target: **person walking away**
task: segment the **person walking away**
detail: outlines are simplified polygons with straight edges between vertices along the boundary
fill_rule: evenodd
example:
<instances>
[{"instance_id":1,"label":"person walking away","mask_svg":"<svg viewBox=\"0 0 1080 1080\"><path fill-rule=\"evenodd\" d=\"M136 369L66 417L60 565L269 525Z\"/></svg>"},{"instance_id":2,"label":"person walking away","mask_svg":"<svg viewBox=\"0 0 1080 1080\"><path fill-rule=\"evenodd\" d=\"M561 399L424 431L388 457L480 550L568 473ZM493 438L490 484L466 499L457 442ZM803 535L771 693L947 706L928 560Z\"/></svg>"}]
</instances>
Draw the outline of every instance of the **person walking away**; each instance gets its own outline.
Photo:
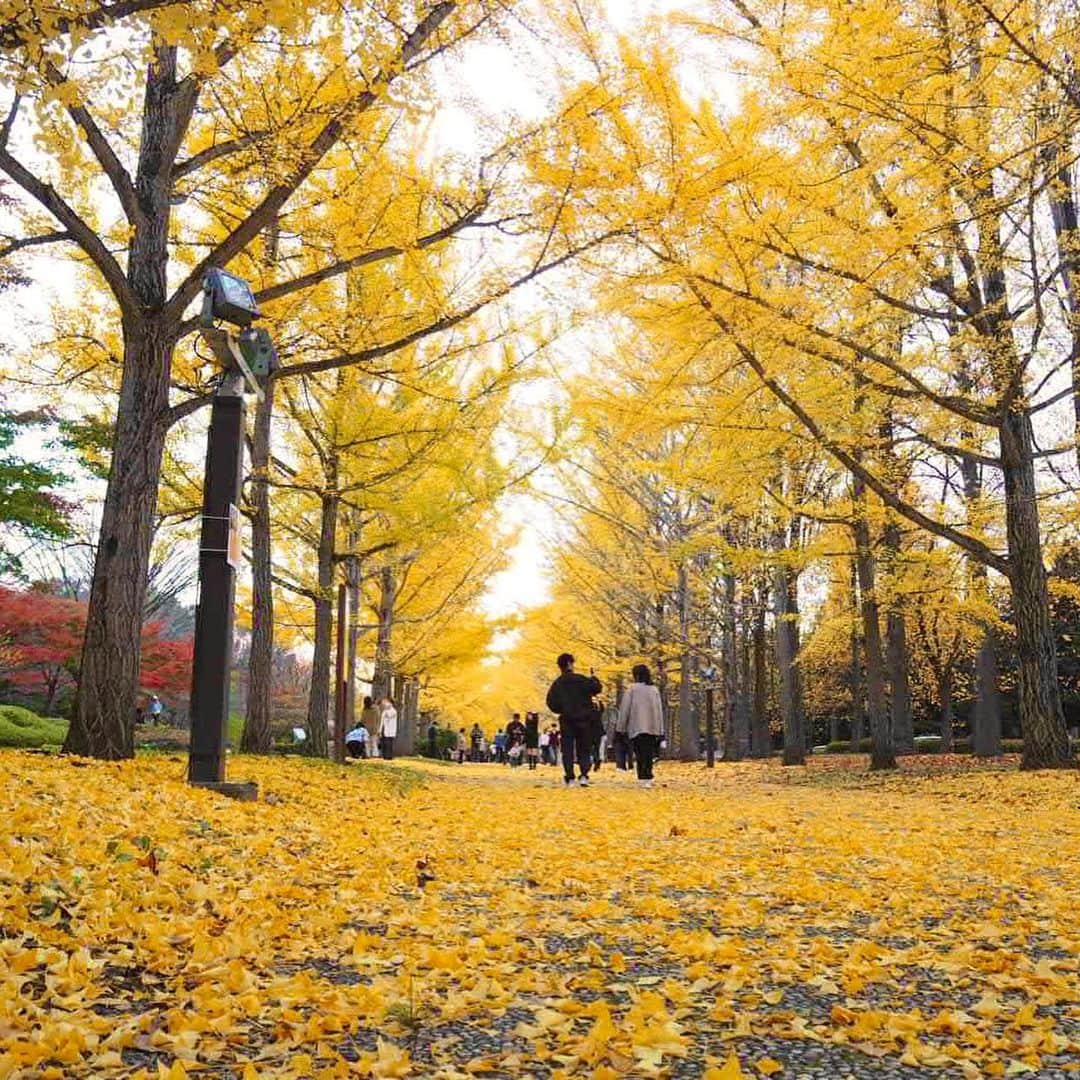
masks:
<instances>
[{"instance_id":1,"label":"person walking away","mask_svg":"<svg viewBox=\"0 0 1080 1080\"><path fill-rule=\"evenodd\" d=\"M479 763L481 759L481 745L483 738L483 731L478 723L474 723L470 733L471 753L471 761L474 763Z\"/></svg>"},{"instance_id":2,"label":"person walking away","mask_svg":"<svg viewBox=\"0 0 1080 1080\"><path fill-rule=\"evenodd\" d=\"M496 763L501 764L505 763L506 739L506 735L501 727L496 732L494 738L494 750Z\"/></svg>"},{"instance_id":3,"label":"person walking away","mask_svg":"<svg viewBox=\"0 0 1080 1080\"><path fill-rule=\"evenodd\" d=\"M360 724L346 734L346 750L349 756L355 759L365 759L367 755L367 745L370 734L364 724Z\"/></svg>"},{"instance_id":4,"label":"person walking away","mask_svg":"<svg viewBox=\"0 0 1080 1080\"><path fill-rule=\"evenodd\" d=\"M428 726L427 731L427 738L428 756L435 759L438 755L437 753L438 733L438 726L437 722L433 720Z\"/></svg>"},{"instance_id":5,"label":"person walking away","mask_svg":"<svg viewBox=\"0 0 1080 1080\"><path fill-rule=\"evenodd\" d=\"M393 701L388 696L381 699L379 717L380 748L383 758L389 760L394 757L394 743L397 733L398 716Z\"/></svg>"},{"instance_id":6,"label":"person walking away","mask_svg":"<svg viewBox=\"0 0 1080 1080\"><path fill-rule=\"evenodd\" d=\"M658 688L653 685L650 671L646 665L640 664L633 668L633 682L624 694L619 710L618 729L626 734L633 748L636 761L638 779L642 786L649 788L653 787L653 765L663 734L663 707Z\"/></svg>"},{"instance_id":7,"label":"person walking away","mask_svg":"<svg viewBox=\"0 0 1080 1080\"><path fill-rule=\"evenodd\" d=\"M465 728L460 727L457 738L457 760L459 764L464 764L468 750L468 737L467 739Z\"/></svg>"},{"instance_id":8,"label":"person walking away","mask_svg":"<svg viewBox=\"0 0 1080 1080\"><path fill-rule=\"evenodd\" d=\"M535 770L538 764L540 739L539 728L539 717L537 713L530 712L526 714L525 727L525 746L529 771Z\"/></svg>"},{"instance_id":9,"label":"person walking away","mask_svg":"<svg viewBox=\"0 0 1080 1080\"><path fill-rule=\"evenodd\" d=\"M556 660L560 673L549 689L546 700L547 708L558 716L564 772L564 783L568 786L574 782L574 765L577 760L580 786L589 786L591 750L590 726L593 713L593 698L602 691L601 683L594 675L584 676L574 670L575 659L570 653L562 653Z\"/></svg>"},{"instance_id":10,"label":"person walking away","mask_svg":"<svg viewBox=\"0 0 1080 1080\"><path fill-rule=\"evenodd\" d=\"M549 730L545 728L542 732L539 733L538 742L541 762L545 765L549 764L549 754L550 734Z\"/></svg>"}]
</instances>

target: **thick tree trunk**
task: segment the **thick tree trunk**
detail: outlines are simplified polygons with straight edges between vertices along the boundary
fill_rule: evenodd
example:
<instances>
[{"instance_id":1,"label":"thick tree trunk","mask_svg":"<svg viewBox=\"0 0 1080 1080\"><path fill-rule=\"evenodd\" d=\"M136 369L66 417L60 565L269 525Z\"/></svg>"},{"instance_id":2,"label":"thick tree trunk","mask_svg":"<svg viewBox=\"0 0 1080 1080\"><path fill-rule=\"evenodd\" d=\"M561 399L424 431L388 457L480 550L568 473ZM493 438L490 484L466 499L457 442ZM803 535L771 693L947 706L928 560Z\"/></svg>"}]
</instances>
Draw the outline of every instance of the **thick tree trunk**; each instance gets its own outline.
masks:
<instances>
[{"instance_id":1,"label":"thick tree trunk","mask_svg":"<svg viewBox=\"0 0 1080 1080\"><path fill-rule=\"evenodd\" d=\"M248 692L240 750L251 753L267 753L272 745L272 686L274 631L271 524L269 486L270 445L273 404L273 379L268 379L264 387L264 399L257 403L254 415L251 449L250 508L252 588L252 633L248 667Z\"/></svg>"},{"instance_id":2,"label":"thick tree trunk","mask_svg":"<svg viewBox=\"0 0 1080 1080\"><path fill-rule=\"evenodd\" d=\"M336 538L339 498L337 491L337 461L332 459L327 470L327 493L322 496L320 538L318 552L318 590L315 602L314 649L312 660L312 676L307 719L311 754L325 758L329 751L329 721L331 701L331 676Z\"/></svg>"},{"instance_id":3,"label":"thick tree trunk","mask_svg":"<svg viewBox=\"0 0 1080 1080\"><path fill-rule=\"evenodd\" d=\"M892 728L887 708L885 676L878 606L876 595L875 565L871 547L869 525L865 511L865 484L857 477L853 477L854 513L853 529L856 549L856 564L860 594L867 691L867 704L871 734L871 770L895 769L896 761L892 736Z\"/></svg>"},{"instance_id":4,"label":"thick tree trunk","mask_svg":"<svg viewBox=\"0 0 1080 1080\"><path fill-rule=\"evenodd\" d=\"M752 730L752 753L754 757L762 758L770 756L772 748L768 716L768 657L766 627L766 615L768 599L768 583L763 580L755 595L752 637L753 663Z\"/></svg>"},{"instance_id":5,"label":"thick tree trunk","mask_svg":"<svg viewBox=\"0 0 1080 1080\"><path fill-rule=\"evenodd\" d=\"M194 102L190 84L177 81L177 48L161 46L147 69L140 147L134 183L138 214L128 251L127 278L138 308L122 312L123 360L110 466L90 594L76 706L64 747L69 752L109 759L129 757L133 754L134 709L138 687L141 630L161 464L169 422L169 388L177 328L162 316L167 298L168 244L172 164Z\"/></svg>"},{"instance_id":6,"label":"thick tree trunk","mask_svg":"<svg viewBox=\"0 0 1080 1080\"><path fill-rule=\"evenodd\" d=\"M1033 435L1029 415L1023 409L1008 412L999 429L1006 502L1006 523L1010 564L1010 580L1016 629L1019 710L1024 741L1022 766L1027 769L1057 767L1073 764L1061 701L1054 636L1050 617L1047 577L1043 563L1035 476Z\"/></svg>"},{"instance_id":7,"label":"thick tree trunk","mask_svg":"<svg viewBox=\"0 0 1080 1080\"><path fill-rule=\"evenodd\" d=\"M387 563L380 571L380 594L375 662L372 684L373 699L377 702L380 698L392 696L393 670L392 640L394 620L394 609L396 597L396 578L393 566Z\"/></svg>"},{"instance_id":8,"label":"thick tree trunk","mask_svg":"<svg viewBox=\"0 0 1080 1080\"><path fill-rule=\"evenodd\" d=\"M865 735L865 705L863 671L863 658L860 627L862 617L859 599L857 559L851 559L851 572L852 622L850 646L849 685L852 703L850 730L850 748L853 753L861 752L861 743Z\"/></svg>"},{"instance_id":9,"label":"thick tree trunk","mask_svg":"<svg viewBox=\"0 0 1080 1080\"><path fill-rule=\"evenodd\" d=\"M799 629L798 574L791 567L783 564L777 567L775 574L776 644L777 661L780 677L780 702L784 736L783 765L805 765L805 745L801 674L799 668Z\"/></svg>"},{"instance_id":10,"label":"thick tree trunk","mask_svg":"<svg viewBox=\"0 0 1080 1080\"><path fill-rule=\"evenodd\" d=\"M170 368L175 343L153 319L140 319L124 324L124 362L110 467L89 600L76 706L64 746L65 752L107 759L130 758L134 753L133 732L139 677L141 633L159 480L166 435Z\"/></svg>"}]
</instances>

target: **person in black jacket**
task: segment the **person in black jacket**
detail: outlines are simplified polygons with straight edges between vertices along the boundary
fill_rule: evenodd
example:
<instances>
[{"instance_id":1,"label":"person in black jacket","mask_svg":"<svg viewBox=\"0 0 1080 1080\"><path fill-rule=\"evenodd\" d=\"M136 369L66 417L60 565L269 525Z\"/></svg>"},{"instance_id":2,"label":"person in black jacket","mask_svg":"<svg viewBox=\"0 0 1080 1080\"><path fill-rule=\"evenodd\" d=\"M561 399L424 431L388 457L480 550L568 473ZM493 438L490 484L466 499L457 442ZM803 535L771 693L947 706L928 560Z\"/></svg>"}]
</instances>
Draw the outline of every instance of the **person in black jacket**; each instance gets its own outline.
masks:
<instances>
[{"instance_id":1,"label":"person in black jacket","mask_svg":"<svg viewBox=\"0 0 1080 1080\"><path fill-rule=\"evenodd\" d=\"M556 661L561 673L550 686L546 701L548 709L557 715L559 720L564 772L564 784L573 784L575 755L578 763L580 786L588 786L591 760L591 720L593 713L593 697L601 692L601 683L594 675L584 676L574 671L574 656L563 652Z\"/></svg>"}]
</instances>

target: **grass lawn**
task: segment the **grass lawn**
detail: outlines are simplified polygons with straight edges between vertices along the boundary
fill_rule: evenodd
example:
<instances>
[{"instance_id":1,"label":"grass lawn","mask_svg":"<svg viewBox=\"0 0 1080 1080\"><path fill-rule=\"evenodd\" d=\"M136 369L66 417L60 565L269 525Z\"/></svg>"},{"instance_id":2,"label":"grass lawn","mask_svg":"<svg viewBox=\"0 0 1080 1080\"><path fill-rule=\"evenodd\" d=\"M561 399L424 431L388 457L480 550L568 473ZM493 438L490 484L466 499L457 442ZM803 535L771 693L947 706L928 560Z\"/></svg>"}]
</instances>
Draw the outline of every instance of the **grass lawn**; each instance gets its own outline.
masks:
<instances>
[{"instance_id":1,"label":"grass lawn","mask_svg":"<svg viewBox=\"0 0 1080 1080\"><path fill-rule=\"evenodd\" d=\"M660 763L657 788L646 792L607 765L591 789L563 789L555 771L400 762L338 766L296 758L233 758L231 780L257 779L263 801L242 805L186 786L181 754L107 764L0 751L2 926L0 950L0 1077L468 1077L759 1077L1076 1076L1080 1058L1080 928L1075 914L1080 877L1080 782L1075 774L1021 774L1011 767L915 758L898 775L867 774L862 759L817 759L803 771L756 763L705 768Z\"/></svg>"}]
</instances>

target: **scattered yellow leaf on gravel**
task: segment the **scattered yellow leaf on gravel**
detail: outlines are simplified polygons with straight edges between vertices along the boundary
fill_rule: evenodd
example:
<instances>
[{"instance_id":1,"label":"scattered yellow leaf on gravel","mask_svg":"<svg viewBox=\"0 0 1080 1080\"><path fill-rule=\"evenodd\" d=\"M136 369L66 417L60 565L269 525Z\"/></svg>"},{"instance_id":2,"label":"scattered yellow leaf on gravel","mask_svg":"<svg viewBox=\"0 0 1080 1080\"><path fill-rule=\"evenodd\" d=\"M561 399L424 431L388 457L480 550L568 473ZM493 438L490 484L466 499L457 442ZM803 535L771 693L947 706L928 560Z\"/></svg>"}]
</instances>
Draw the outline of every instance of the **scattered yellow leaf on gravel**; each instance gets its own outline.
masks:
<instances>
[{"instance_id":1,"label":"scattered yellow leaf on gravel","mask_svg":"<svg viewBox=\"0 0 1080 1080\"><path fill-rule=\"evenodd\" d=\"M723 1066L718 1068L714 1066L707 1068L703 1074L702 1080L745 1080L745 1075L742 1070L738 1058L732 1053Z\"/></svg>"}]
</instances>

